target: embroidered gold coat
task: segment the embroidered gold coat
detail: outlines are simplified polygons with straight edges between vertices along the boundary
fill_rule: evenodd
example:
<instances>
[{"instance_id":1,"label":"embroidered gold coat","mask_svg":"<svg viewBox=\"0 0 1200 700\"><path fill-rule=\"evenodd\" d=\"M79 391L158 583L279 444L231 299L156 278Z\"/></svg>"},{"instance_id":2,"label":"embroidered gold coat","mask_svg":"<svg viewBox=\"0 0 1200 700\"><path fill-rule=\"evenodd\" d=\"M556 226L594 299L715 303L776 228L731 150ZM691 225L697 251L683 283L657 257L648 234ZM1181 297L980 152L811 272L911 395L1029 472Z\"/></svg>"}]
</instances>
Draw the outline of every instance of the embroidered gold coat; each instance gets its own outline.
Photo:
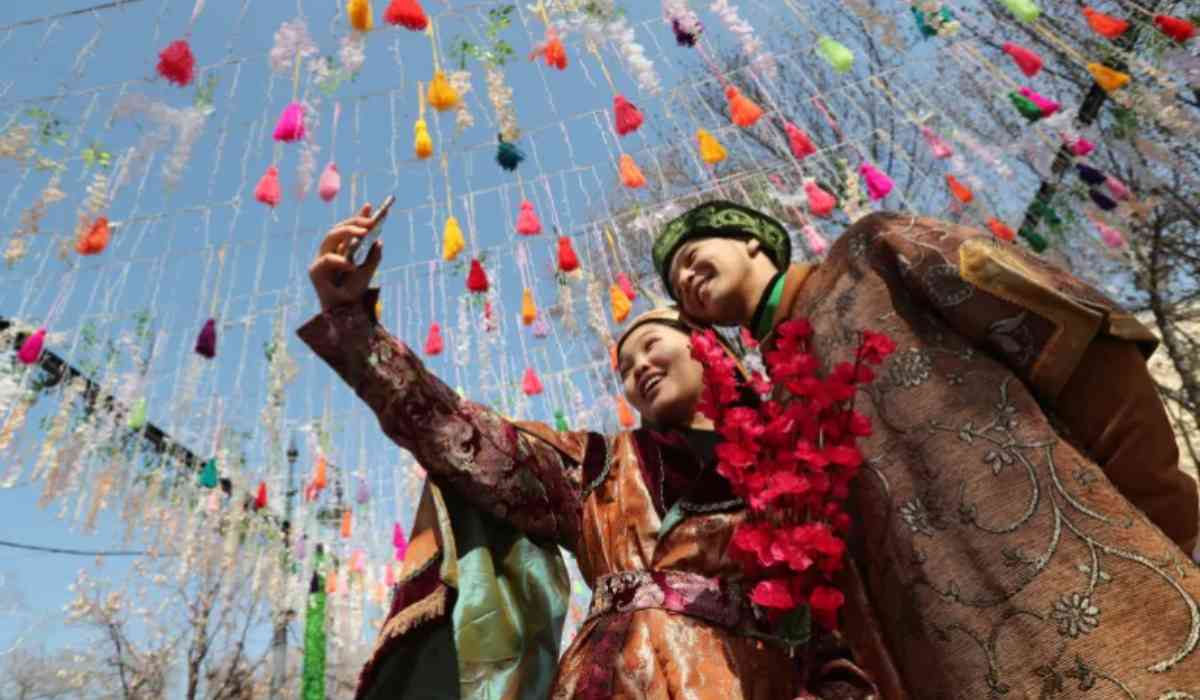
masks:
<instances>
[{"instance_id":1,"label":"embroidered gold coat","mask_svg":"<svg viewBox=\"0 0 1200 700\"><path fill-rule=\"evenodd\" d=\"M425 491L390 614L360 681L359 698L519 698L665 700L789 700L799 693L803 679L783 649L745 634L760 631L739 587L739 567L725 556L726 546L745 509L716 471L699 462L677 433L641 429L609 438L595 433L556 433L543 424L510 423L488 409L463 399L425 369L411 349L382 330L373 317L375 292L359 303L321 313L298 333L377 414L383 431L424 465L437 487ZM557 544L573 551L594 594L590 614L555 671L552 643L556 638L555 599L562 590ZM869 698L832 643L811 670L809 688L822 698ZM533 541L503 528L507 523Z\"/></svg>"},{"instance_id":2,"label":"embroidered gold coat","mask_svg":"<svg viewBox=\"0 0 1200 700\"><path fill-rule=\"evenodd\" d=\"M839 239L821 265L788 271L779 317L808 317L814 326L818 355L830 363L851 356L863 328L887 332L899 345L857 405L873 417L875 433L863 446L868 462L855 487L858 539L851 545L863 579L850 575L846 618L858 655L888 698L1052 698L1178 700L1200 697L1200 573L1188 557L1198 532L1196 482L1179 470L1175 440L1143 361L1156 344L1152 335L1108 298L1064 272L974 229L908 215L877 213L858 221Z\"/></svg>"}]
</instances>

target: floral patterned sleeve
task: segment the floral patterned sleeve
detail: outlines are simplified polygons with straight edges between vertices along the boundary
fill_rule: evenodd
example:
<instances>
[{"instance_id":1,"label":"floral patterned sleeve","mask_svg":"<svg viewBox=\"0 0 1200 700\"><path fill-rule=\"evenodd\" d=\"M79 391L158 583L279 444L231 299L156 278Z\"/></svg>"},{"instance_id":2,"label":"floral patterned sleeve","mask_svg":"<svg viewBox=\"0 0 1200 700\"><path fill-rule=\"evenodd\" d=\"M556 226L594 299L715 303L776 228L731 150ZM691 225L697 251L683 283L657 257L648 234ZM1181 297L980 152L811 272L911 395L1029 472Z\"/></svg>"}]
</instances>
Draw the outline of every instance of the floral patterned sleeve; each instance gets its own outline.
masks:
<instances>
[{"instance_id":1,"label":"floral patterned sleeve","mask_svg":"<svg viewBox=\"0 0 1200 700\"><path fill-rule=\"evenodd\" d=\"M379 290L368 290L361 302L321 312L298 330L299 337L336 371L376 415L385 434L413 455L437 481L456 490L474 504L537 539L552 541L575 550L580 530L582 462L585 454L597 441L589 433L557 434L550 430L511 423L484 406L462 399L451 388L427 370L413 351L375 322L374 309Z\"/></svg>"}]
</instances>

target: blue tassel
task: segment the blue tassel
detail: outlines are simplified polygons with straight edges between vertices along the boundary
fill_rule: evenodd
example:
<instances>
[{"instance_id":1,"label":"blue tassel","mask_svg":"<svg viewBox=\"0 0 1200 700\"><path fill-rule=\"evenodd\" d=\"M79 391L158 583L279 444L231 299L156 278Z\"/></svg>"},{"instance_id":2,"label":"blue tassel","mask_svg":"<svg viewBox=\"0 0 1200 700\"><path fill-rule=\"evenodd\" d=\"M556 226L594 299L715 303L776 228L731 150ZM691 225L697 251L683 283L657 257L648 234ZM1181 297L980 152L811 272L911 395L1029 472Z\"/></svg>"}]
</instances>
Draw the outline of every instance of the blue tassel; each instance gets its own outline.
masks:
<instances>
[{"instance_id":1,"label":"blue tassel","mask_svg":"<svg viewBox=\"0 0 1200 700\"><path fill-rule=\"evenodd\" d=\"M1111 211L1117 208L1117 204L1114 200L1097 190L1091 189L1089 191L1089 195L1092 201L1101 209L1105 211Z\"/></svg>"},{"instance_id":2,"label":"blue tassel","mask_svg":"<svg viewBox=\"0 0 1200 700\"><path fill-rule=\"evenodd\" d=\"M505 170L511 172L516 170L525 157L523 153L515 144L505 141L502 136L499 139L499 143L496 156L497 163Z\"/></svg>"},{"instance_id":3,"label":"blue tassel","mask_svg":"<svg viewBox=\"0 0 1200 700\"><path fill-rule=\"evenodd\" d=\"M1095 168L1084 163L1077 163L1076 168L1080 178L1087 184L1091 186L1099 186L1104 184L1107 178L1103 172Z\"/></svg>"}]
</instances>

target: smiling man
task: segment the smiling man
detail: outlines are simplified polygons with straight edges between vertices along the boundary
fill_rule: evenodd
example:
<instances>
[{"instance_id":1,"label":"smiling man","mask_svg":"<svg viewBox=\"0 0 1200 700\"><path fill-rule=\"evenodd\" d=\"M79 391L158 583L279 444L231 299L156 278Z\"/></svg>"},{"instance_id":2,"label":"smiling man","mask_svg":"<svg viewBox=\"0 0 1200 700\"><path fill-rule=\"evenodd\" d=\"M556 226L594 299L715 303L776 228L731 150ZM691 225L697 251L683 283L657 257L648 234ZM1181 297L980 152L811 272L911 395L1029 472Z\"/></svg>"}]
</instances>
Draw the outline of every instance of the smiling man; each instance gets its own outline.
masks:
<instances>
[{"instance_id":1,"label":"smiling man","mask_svg":"<svg viewBox=\"0 0 1200 700\"><path fill-rule=\"evenodd\" d=\"M696 207L664 226L653 247L654 264L671 294L693 320L709 324L745 326L768 350L776 325L792 317L812 321L816 352L826 365L852 357L862 329L886 332L899 346L855 406L873 419L874 435L865 442L866 467L856 486L856 569L848 570L846 626L856 649L875 654L859 660L879 682L884 697L987 697L1003 691L1011 697L1041 697L1047 687L1110 685L1133 697L1166 697L1200 687L1200 577L1189 575L1200 510L1195 482L1180 471L1173 432L1144 362L1157 343L1149 331L1099 291L1019 248L970 227L899 213L874 213L850 226L819 265L791 265L791 246L784 226L765 213L720 200Z\"/></svg>"}]
</instances>

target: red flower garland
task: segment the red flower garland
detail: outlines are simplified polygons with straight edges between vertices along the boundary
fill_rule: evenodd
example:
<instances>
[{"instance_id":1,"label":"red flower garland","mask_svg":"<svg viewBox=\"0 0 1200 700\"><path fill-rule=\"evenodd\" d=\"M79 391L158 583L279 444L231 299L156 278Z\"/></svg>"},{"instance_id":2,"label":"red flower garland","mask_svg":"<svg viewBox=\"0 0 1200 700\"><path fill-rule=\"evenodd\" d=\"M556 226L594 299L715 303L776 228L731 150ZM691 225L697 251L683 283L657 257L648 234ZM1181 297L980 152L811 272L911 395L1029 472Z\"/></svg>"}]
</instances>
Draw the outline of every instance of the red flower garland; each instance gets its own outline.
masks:
<instances>
[{"instance_id":1,"label":"red flower garland","mask_svg":"<svg viewBox=\"0 0 1200 700\"><path fill-rule=\"evenodd\" d=\"M870 419L852 408L857 388L874 380L874 370L896 347L888 336L864 330L854 361L838 363L826 377L818 377L819 359L811 352L812 327L806 319L795 319L778 326L776 347L763 354L770 380L755 372L751 379L751 389L765 396L775 387L784 387L791 396L787 401L765 400L756 408L730 405L738 398L734 360L727 355L711 330L692 334L692 356L704 365L704 386L698 411L713 421L723 440L717 447L718 471L747 503L750 517L735 529L729 554L741 563L748 581L755 582L749 596L774 621L805 605L824 629L835 630L844 595L831 582L842 567L851 520L843 508L863 460L856 441L872 433Z\"/></svg>"}]
</instances>

